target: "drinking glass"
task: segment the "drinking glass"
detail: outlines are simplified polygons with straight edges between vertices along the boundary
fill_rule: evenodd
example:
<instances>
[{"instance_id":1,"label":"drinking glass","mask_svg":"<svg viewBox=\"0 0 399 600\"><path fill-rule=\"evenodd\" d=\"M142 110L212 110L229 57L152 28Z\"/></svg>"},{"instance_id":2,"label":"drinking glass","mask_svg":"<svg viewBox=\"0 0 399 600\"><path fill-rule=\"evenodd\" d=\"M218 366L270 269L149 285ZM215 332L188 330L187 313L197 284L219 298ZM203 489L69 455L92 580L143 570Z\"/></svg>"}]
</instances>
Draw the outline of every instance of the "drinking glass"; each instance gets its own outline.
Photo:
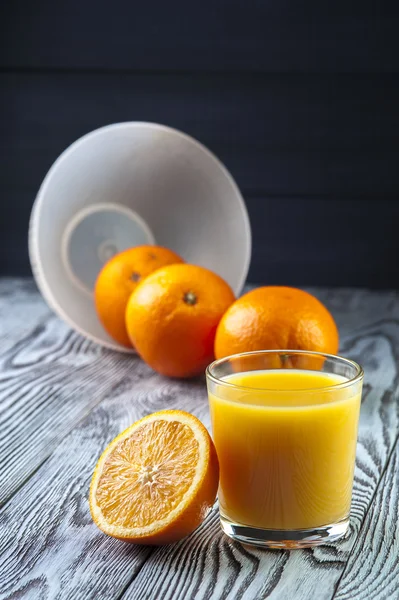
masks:
<instances>
[{"instance_id":1,"label":"drinking glass","mask_svg":"<svg viewBox=\"0 0 399 600\"><path fill-rule=\"evenodd\" d=\"M355 462L357 435L363 376L363 369L352 360L322 353L287 350L272 350L238 354L215 361L208 368L206 373L213 434L220 465L219 500L221 527L228 536L243 543L280 548L309 547L336 540L345 535L348 529Z\"/></svg>"}]
</instances>

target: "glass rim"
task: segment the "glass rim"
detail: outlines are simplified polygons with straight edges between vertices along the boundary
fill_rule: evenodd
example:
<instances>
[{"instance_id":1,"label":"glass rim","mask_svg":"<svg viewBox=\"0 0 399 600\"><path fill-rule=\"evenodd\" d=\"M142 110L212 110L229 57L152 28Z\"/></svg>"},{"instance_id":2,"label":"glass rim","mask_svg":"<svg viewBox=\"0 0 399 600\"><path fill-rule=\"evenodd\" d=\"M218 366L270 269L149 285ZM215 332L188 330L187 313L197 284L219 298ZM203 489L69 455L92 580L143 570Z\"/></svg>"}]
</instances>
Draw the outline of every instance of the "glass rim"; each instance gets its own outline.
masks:
<instances>
[{"instance_id":1,"label":"glass rim","mask_svg":"<svg viewBox=\"0 0 399 600\"><path fill-rule=\"evenodd\" d=\"M205 373L207 378L216 384L239 390L248 391L256 391L271 392L279 394L288 391L272 388L258 388L250 386L238 385L227 381L214 375L211 370L232 359L237 359L246 356L274 354L285 354L310 355L322 357L344 363L356 369L355 376L345 381L328 386L294 389L290 389L289 392L304 393L326 391L341 389L352 386L362 380L364 376L364 370L356 361L337 355L315 351L283 349L279 350L275 349L273 350L258 350L233 354L219 359L215 360L207 366ZM280 370L278 369L269 369L272 370ZM255 371L263 369L255 369ZM305 371L310 369L302 369Z\"/></svg>"}]
</instances>

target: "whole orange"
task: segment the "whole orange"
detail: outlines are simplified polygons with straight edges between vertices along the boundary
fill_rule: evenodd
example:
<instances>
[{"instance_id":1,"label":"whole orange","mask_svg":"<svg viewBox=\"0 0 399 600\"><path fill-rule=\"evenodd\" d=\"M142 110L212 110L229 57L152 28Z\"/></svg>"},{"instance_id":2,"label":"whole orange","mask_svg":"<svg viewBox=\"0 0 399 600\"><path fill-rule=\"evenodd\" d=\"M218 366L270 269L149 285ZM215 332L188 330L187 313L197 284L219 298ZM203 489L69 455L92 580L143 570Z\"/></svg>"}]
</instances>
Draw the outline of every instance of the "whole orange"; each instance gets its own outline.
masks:
<instances>
[{"instance_id":1,"label":"whole orange","mask_svg":"<svg viewBox=\"0 0 399 600\"><path fill-rule=\"evenodd\" d=\"M232 354L259 350L280 349L303 350L316 351L334 354L338 351L339 339L337 327L332 316L325 306L312 295L300 289L276 286L269 286L255 289L244 295L231 305L219 323L215 339L215 358L221 358Z\"/></svg>"},{"instance_id":2,"label":"whole orange","mask_svg":"<svg viewBox=\"0 0 399 600\"><path fill-rule=\"evenodd\" d=\"M188 377L200 374L213 359L214 338L217 326L223 314L234 300L234 295L228 284L219 276L203 267L185 264L176 264L162 268L148 276L136 289L129 299L126 311L126 327L132 343L145 362L161 374L174 377Z\"/></svg>"},{"instance_id":3,"label":"whole orange","mask_svg":"<svg viewBox=\"0 0 399 600\"><path fill-rule=\"evenodd\" d=\"M144 278L161 267L171 264L184 262L182 258L171 250L158 246L144 245L128 249L117 254L106 263L99 274L96 281L94 293L96 310L101 323L112 338L122 345L130 347L131 343L126 330L125 319L126 305L131 294Z\"/></svg>"}]
</instances>

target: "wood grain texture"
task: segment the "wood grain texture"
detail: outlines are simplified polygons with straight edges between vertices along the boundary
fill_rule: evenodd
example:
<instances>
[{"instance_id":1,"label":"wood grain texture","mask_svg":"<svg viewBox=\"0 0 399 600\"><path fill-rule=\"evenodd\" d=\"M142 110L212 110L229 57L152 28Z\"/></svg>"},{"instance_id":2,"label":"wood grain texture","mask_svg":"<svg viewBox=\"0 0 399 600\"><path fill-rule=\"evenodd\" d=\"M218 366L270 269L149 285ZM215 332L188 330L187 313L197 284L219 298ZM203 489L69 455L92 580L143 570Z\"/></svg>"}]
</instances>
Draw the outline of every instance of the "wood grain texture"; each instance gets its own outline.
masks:
<instances>
[{"instance_id":1,"label":"wood grain texture","mask_svg":"<svg viewBox=\"0 0 399 600\"><path fill-rule=\"evenodd\" d=\"M157 376L136 357L130 358L130 370L121 377L100 404L66 436L49 459L9 501L0 514L0 552L2 556L0 568L0 598L67 598L72 600L94 598L118 598L150 552L149 548L129 545L105 537L91 521L87 499L90 480L95 465L103 449L117 434L143 415L165 408L188 408L204 421L207 412L206 393L203 380L196 382L172 382Z\"/></svg>"},{"instance_id":2,"label":"wood grain texture","mask_svg":"<svg viewBox=\"0 0 399 600\"><path fill-rule=\"evenodd\" d=\"M359 536L347 564L341 580L340 580L334 600L399 600L399 442L397 442L385 473L379 484L377 493L371 505Z\"/></svg>"},{"instance_id":3,"label":"wood grain texture","mask_svg":"<svg viewBox=\"0 0 399 600\"><path fill-rule=\"evenodd\" d=\"M115 353L106 353L98 346L89 342L73 332L52 313L42 299L31 281L19 282L11 279L0 281L0 505L5 502L12 494L47 458L66 434L125 377L130 370L131 364L129 357Z\"/></svg>"},{"instance_id":4,"label":"wood grain texture","mask_svg":"<svg viewBox=\"0 0 399 600\"><path fill-rule=\"evenodd\" d=\"M51 0L40 0L40 11L28 0L2 2L0 66L14 67L82 69L210 70L214 71L240 69L272 71L320 72L397 71L399 66L396 48L396 32L398 25L398 11L395 3L377 5L369 0L331 3L298 2L286 0L282 2L230 0L203 0L200 7L188 4L182 0L138 4L122 0L114 0L111 12L108 3L88 0L82 4L76 0L58 0L56 10Z\"/></svg>"},{"instance_id":5,"label":"wood grain texture","mask_svg":"<svg viewBox=\"0 0 399 600\"><path fill-rule=\"evenodd\" d=\"M132 546L104 537L91 522L87 501L88 487L94 465L105 445L117 434L142 415L164 408L189 409L209 427L209 417L204 382L167 380L155 374L135 357L129 357L129 369L121 365L128 358L106 351L99 353L116 363L100 363L107 376L96 406L66 431L54 429L48 460L33 473L28 468L22 475L12 460L0 463L10 480L16 473L27 482L17 490L0 512L0 599L113 599L234 599L256 600L264 598L299 600L312 597L316 589L318 600L331 599L337 588L349 600L352 583L347 583L345 566L350 565L349 574L359 567L370 547L365 544L356 545L356 540L366 540L368 522L380 492L375 493L392 451L398 432L397 366L399 357L399 294L346 290L319 290L314 291L333 311L342 333L342 352L360 361L366 369L367 379L361 413L351 532L348 539L336 545L321 547L313 551L261 551L233 543L220 532L216 507L197 531L176 545L157 549ZM36 370L43 360L52 373L52 362L56 362L55 377L73 378L91 389L86 377L91 363L79 345L87 343L77 336L59 338L49 326L41 338L27 338L15 354L16 339L7 341L14 363L4 361L10 379L11 364L19 368L21 385L34 385L35 377L28 381L29 365ZM30 433L39 417L44 430L47 424L46 413L41 413L41 402L48 401L52 421L58 422L50 408L51 394L43 388L43 399L19 404L16 413L20 421L25 416L24 456L34 454L37 441ZM397 524L397 500L385 504L384 525L391 535ZM25 315L29 306L42 304L27 284L19 284L25 294ZM66 419L66 412L54 397L53 402ZM398 590L396 580L392 579L392 595ZM12 303L18 305L16 297L8 290ZM99 376L92 366L91 377L96 380ZM390 477L392 467L386 470L385 478ZM0 429L1 434L8 433L8 426ZM18 388L16 377L10 381ZM393 542L388 553L396 550ZM61 370L61 362L70 369ZM81 366L88 359L89 365Z\"/></svg>"},{"instance_id":6,"label":"wood grain texture","mask_svg":"<svg viewBox=\"0 0 399 600\"><path fill-rule=\"evenodd\" d=\"M126 398L131 395L130 387L140 374L134 369L136 377L120 379L120 388L113 390L110 398L105 401L105 408L94 411L89 420L84 421L66 437L48 461L8 503L0 514L0 551L2 555L2 565L0 569L0 598L32 598L40 600L59 597L72 599L87 598L112 598L117 597L145 559L150 550L118 543L103 536L91 522L87 500L89 483L93 468L100 452L112 438L135 419L138 414L126 408ZM107 411L107 403L113 405L114 410Z\"/></svg>"}]
</instances>

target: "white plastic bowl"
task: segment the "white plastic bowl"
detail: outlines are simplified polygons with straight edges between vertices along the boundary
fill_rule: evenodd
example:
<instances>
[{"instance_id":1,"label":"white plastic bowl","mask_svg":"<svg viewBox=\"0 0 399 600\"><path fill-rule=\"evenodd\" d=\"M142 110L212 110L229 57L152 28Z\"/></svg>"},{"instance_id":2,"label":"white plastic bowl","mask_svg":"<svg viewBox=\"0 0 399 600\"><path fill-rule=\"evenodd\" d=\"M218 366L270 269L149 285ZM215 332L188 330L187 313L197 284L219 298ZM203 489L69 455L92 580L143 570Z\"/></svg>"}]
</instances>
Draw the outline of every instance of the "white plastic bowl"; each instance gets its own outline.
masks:
<instances>
[{"instance_id":1,"label":"white plastic bowl","mask_svg":"<svg viewBox=\"0 0 399 600\"><path fill-rule=\"evenodd\" d=\"M158 124L135 122L128 122L106 126L83 136L66 149L50 168L39 190L31 214L29 238L29 251L32 268L38 287L51 308L72 327L83 335L109 348L127 351L108 336L97 317L92 296L93 284L104 262L114 254L129 247L147 243L154 243L171 248L188 262L209 268L224 278L238 295L246 279L251 255L251 234L249 220L242 196L232 177L220 161L200 143L179 131Z\"/></svg>"}]
</instances>

